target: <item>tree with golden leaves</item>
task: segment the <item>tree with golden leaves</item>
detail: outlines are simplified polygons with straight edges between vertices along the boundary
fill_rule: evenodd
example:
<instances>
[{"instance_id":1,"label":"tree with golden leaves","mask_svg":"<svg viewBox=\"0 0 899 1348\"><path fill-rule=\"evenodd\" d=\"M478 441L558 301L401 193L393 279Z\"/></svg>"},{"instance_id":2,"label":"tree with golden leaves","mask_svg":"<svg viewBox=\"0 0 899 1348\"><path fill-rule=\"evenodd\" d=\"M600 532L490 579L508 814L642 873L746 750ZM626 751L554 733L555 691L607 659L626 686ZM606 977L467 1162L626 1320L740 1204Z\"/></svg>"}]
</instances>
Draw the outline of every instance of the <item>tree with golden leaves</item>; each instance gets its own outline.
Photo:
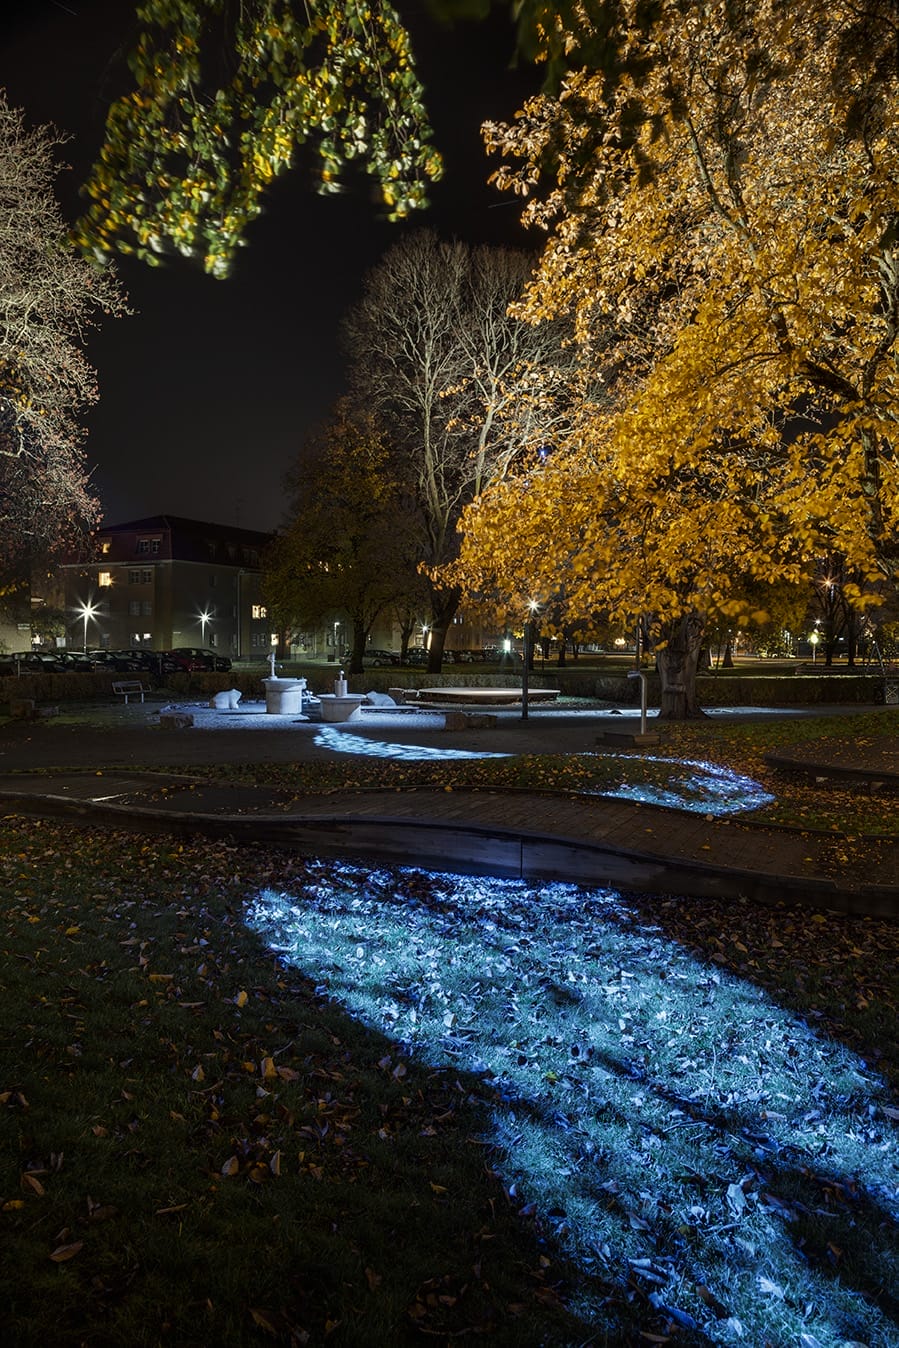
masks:
<instances>
[{"instance_id":1,"label":"tree with golden leaves","mask_svg":"<svg viewBox=\"0 0 899 1348\"><path fill-rule=\"evenodd\" d=\"M899 100L897 32L887 0L661 0L653 6L619 0L611 23L608 6L569 6L570 33L545 9L543 54L567 50L574 64L557 91L531 99L511 124L486 127L488 146L506 158L495 179L526 199L524 219L549 235L538 272L516 312L533 324L567 315L573 320L584 372L595 382L572 388L572 429L542 466L525 460L465 514L463 556L453 576L469 589L526 582L527 596L554 593L562 576L573 613L603 609L624 623L648 614L662 677L662 714L673 718L697 713L694 671L708 620L763 621L758 595L768 582L809 580L820 558L837 556L856 581L843 592L858 608L895 575L899 492L896 361L899 332ZM576 63L603 38L610 60Z\"/></svg>"},{"instance_id":2,"label":"tree with golden leaves","mask_svg":"<svg viewBox=\"0 0 899 1348\"><path fill-rule=\"evenodd\" d=\"M426 183L440 176L441 162L432 146L408 35L395 9L385 0L316 0L313 6L290 0L145 0L136 8L141 31L129 61L135 87L113 104L108 115L105 141L85 189L91 203L75 230L79 244L104 256L118 250L154 263L170 251L196 259L214 276L226 276L250 222L260 214L265 189L294 163L300 146L313 143L319 156L321 191L335 192L348 165L359 161L376 180L388 215L396 219L425 204Z\"/></svg>"}]
</instances>

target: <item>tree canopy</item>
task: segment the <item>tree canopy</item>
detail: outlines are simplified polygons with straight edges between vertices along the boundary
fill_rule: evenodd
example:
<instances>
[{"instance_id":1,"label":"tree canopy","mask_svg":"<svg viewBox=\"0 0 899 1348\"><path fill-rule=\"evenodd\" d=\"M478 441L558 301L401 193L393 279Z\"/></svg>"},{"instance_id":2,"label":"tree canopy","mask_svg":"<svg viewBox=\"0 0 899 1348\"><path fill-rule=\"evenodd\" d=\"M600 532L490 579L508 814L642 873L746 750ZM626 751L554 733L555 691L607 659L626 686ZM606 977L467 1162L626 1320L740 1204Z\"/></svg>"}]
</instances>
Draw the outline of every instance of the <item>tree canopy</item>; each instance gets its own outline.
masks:
<instances>
[{"instance_id":1,"label":"tree canopy","mask_svg":"<svg viewBox=\"0 0 899 1348\"><path fill-rule=\"evenodd\" d=\"M353 630L353 672L361 672L366 640L374 622L388 607L419 591L417 521L390 443L374 417L343 399L325 427L307 443L297 469L287 482L292 501L284 530L276 540L264 565L265 596L280 630L311 628L336 615L347 614Z\"/></svg>"},{"instance_id":2,"label":"tree canopy","mask_svg":"<svg viewBox=\"0 0 899 1348\"><path fill-rule=\"evenodd\" d=\"M599 398L583 382L572 390L572 429L539 472L532 463L499 484L466 516L463 564L454 575L473 587L512 572L527 539L529 590L548 589L563 575L573 612L603 608L628 621L648 612L669 676L669 713L690 709L691 661L710 615L746 622L758 609L759 583L808 578L820 557L838 555L852 578L843 591L859 606L895 567L899 489L896 411L896 342L899 335L899 163L896 34L885 5L812 0L661 0L653 6L619 0L611 33L615 68L583 65L567 74L558 92L531 99L512 124L486 127L488 145L506 157L496 181L526 198L524 219L549 235L537 273L516 313L533 324L567 314L574 324L582 366L603 389ZM571 50L589 49L592 8L581 7Z\"/></svg>"},{"instance_id":3,"label":"tree canopy","mask_svg":"<svg viewBox=\"0 0 899 1348\"><path fill-rule=\"evenodd\" d=\"M97 397L96 379L82 349L88 330L100 314L121 311L122 298L112 275L100 271L73 247L52 190L58 167L54 155L63 139L49 127L28 128L21 111L10 108L0 93L0 570L46 554L97 522L98 506L89 486L78 417Z\"/></svg>"},{"instance_id":4,"label":"tree canopy","mask_svg":"<svg viewBox=\"0 0 899 1348\"><path fill-rule=\"evenodd\" d=\"M354 387L389 425L405 463L423 525L424 547L420 558L429 570L453 559L457 548L456 526L463 510L512 459L535 426L545 435L553 418L552 395L564 357L559 326L549 323L536 328L509 315L509 305L519 297L533 267L533 257L520 251L444 241L426 229L397 242L367 277L362 300L347 318L346 333ZM452 586L431 585L431 667L439 670L445 631L456 610L458 595ZM519 394L528 386L534 397L526 402ZM511 396L513 388L516 406L512 417Z\"/></svg>"},{"instance_id":5,"label":"tree canopy","mask_svg":"<svg viewBox=\"0 0 899 1348\"><path fill-rule=\"evenodd\" d=\"M337 191L348 164L359 161L376 180L389 217L398 219L424 204L427 183L440 175L440 159L432 146L407 31L388 0L319 0L311 7L293 0L143 0L136 10L142 30L128 61L135 87L113 104L108 115L105 141L85 189L92 202L75 230L80 244L104 256L118 249L152 263L173 250L197 260L214 276L226 276L249 223L260 214L264 192L273 180L294 164L299 147L310 142L318 152L321 191Z\"/></svg>"}]
</instances>

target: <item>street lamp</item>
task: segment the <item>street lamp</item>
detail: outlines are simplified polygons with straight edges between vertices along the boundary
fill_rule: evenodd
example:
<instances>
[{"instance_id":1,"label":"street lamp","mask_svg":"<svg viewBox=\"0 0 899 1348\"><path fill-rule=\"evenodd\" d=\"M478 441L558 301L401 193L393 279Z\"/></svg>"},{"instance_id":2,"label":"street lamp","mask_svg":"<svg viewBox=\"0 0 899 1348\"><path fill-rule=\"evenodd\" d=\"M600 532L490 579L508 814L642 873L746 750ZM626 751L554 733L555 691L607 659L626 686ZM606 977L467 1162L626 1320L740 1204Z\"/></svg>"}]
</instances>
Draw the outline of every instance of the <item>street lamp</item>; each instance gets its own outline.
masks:
<instances>
[{"instance_id":1,"label":"street lamp","mask_svg":"<svg viewBox=\"0 0 899 1348\"><path fill-rule=\"evenodd\" d=\"M812 647L813 657L813 667L815 663L817 644L819 643L820 637L816 629L809 635L809 641Z\"/></svg>"},{"instance_id":2,"label":"street lamp","mask_svg":"<svg viewBox=\"0 0 899 1348\"><path fill-rule=\"evenodd\" d=\"M87 651L87 633L89 621L94 618L96 614L99 610L99 606L94 605L90 600L80 602L77 606L76 610L83 621L83 650L86 655Z\"/></svg>"},{"instance_id":3,"label":"street lamp","mask_svg":"<svg viewBox=\"0 0 899 1348\"><path fill-rule=\"evenodd\" d=\"M199 620L201 627L201 645L205 647L206 633L206 627L211 621L213 615L211 610L207 608L199 613Z\"/></svg>"}]
</instances>

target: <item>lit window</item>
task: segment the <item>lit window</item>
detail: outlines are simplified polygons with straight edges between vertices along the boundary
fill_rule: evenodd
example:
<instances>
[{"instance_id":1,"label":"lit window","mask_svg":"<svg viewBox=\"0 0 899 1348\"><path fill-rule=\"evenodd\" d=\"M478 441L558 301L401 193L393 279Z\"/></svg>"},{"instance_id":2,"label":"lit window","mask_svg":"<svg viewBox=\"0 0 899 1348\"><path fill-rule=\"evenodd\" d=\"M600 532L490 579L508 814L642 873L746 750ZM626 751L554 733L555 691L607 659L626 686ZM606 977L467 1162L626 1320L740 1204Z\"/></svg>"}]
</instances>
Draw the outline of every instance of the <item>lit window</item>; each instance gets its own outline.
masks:
<instances>
[{"instance_id":1,"label":"lit window","mask_svg":"<svg viewBox=\"0 0 899 1348\"><path fill-rule=\"evenodd\" d=\"M267 610L266 606L258 604L253 604L251 611L251 615L253 619L263 619L267 617Z\"/></svg>"},{"instance_id":2,"label":"lit window","mask_svg":"<svg viewBox=\"0 0 899 1348\"><path fill-rule=\"evenodd\" d=\"M106 571L101 571L98 575L98 585L101 587L110 587L112 584L112 576L110 572Z\"/></svg>"},{"instance_id":3,"label":"lit window","mask_svg":"<svg viewBox=\"0 0 899 1348\"><path fill-rule=\"evenodd\" d=\"M110 552L111 548L111 540L102 540L100 547L101 554L106 555Z\"/></svg>"}]
</instances>

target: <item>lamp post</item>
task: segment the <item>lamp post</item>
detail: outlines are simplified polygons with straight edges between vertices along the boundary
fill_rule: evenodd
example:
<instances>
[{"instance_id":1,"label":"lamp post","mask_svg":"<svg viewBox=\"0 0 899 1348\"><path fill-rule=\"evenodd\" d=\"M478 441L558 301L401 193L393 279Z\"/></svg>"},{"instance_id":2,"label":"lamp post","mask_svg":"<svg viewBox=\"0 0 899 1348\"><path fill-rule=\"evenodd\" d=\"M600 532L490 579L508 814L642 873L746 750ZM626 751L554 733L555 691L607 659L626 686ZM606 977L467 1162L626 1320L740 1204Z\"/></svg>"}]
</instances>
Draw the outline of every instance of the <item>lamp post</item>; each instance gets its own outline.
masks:
<instances>
[{"instance_id":1,"label":"lamp post","mask_svg":"<svg viewBox=\"0 0 899 1348\"><path fill-rule=\"evenodd\" d=\"M819 634L816 630L809 635L809 641L812 647L813 657L813 667L816 660L816 655L817 645L820 639Z\"/></svg>"},{"instance_id":2,"label":"lamp post","mask_svg":"<svg viewBox=\"0 0 899 1348\"><path fill-rule=\"evenodd\" d=\"M98 607L89 600L80 602L76 609L79 615L83 620L83 652L87 654L87 638L88 624L98 611Z\"/></svg>"},{"instance_id":3,"label":"lamp post","mask_svg":"<svg viewBox=\"0 0 899 1348\"><path fill-rule=\"evenodd\" d=\"M206 627L211 622L212 614L208 608L200 612L199 616L199 620L201 627L201 645L205 647L206 633Z\"/></svg>"},{"instance_id":4,"label":"lamp post","mask_svg":"<svg viewBox=\"0 0 899 1348\"><path fill-rule=\"evenodd\" d=\"M529 672L534 633L534 615L538 607L537 601L531 599L528 603L528 616L524 625L522 684L522 704L521 717L523 721L528 719L529 701Z\"/></svg>"}]
</instances>

